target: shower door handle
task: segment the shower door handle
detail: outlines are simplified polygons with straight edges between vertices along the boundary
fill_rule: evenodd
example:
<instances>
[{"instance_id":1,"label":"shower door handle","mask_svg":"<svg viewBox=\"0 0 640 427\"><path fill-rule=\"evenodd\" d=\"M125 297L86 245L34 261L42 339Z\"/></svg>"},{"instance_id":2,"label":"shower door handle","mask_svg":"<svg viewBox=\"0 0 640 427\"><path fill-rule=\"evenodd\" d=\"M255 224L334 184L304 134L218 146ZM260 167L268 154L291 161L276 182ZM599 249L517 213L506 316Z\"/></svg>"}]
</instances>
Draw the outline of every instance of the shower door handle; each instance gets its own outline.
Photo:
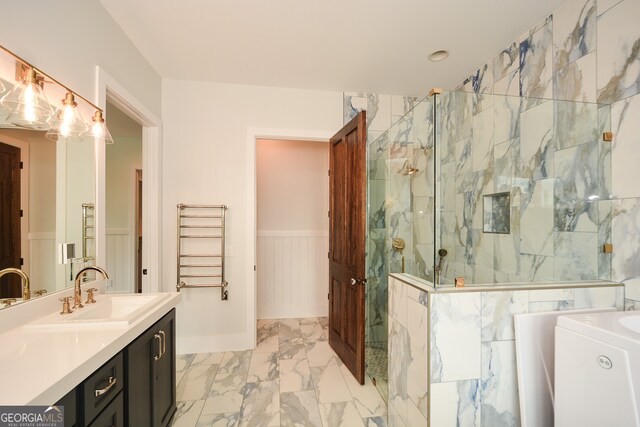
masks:
<instances>
[{"instance_id":1,"label":"shower door handle","mask_svg":"<svg viewBox=\"0 0 640 427\"><path fill-rule=\"evenodd\" d=\"M358 279L352 278L350 279L350 283L352 286L356 285L358 281L356 280Z\"/></svg>"}]
</instances>

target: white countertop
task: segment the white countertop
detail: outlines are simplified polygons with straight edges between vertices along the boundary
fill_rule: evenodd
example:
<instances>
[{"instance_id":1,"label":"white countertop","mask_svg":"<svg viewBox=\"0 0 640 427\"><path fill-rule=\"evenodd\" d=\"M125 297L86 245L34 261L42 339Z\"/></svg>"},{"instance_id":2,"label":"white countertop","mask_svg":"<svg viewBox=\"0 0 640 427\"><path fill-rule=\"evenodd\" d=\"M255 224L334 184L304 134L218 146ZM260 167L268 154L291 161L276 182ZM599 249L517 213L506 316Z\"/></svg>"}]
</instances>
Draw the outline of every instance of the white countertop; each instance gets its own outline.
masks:
<instances>
[{"instance_id":1,"label":"white countertop","mask_svg":"<svg viewBox=\"0 0 640 427\"><path fill-rule=\"evenodd\" d=\"M45 330L29 329L21 325L0 333L0 405L49 405L56 402L125 347L129 343L150 327L179 303L180 293L173 292L164 294L157 304L126 327L112 328L78 328ZM50 312L41 312L42 316ZM30 302L24 306L34 303Z\"/></svg>"}]
</instances>

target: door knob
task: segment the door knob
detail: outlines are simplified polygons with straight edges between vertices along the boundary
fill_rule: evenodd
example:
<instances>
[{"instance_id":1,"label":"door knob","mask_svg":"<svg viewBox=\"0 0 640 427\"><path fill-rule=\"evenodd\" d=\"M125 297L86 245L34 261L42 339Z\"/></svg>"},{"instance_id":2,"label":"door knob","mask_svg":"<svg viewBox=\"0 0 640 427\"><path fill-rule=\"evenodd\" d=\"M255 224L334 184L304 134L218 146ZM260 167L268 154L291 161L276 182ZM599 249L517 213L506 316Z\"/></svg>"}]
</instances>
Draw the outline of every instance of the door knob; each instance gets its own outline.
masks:
<instances>
[{"instance_id":1,"label":"door knob","mask_svg":"<svg viewBox=\"0 0 640 427\"><path fill-rule=\"evenodd\" d=\"M353 278L351 278L350 281L350 283L352 286L358 284L362 284L362 285L366 284L367 280L366 279L362 279L358 278L359 279Z\"/></svg>"}]
</instances>

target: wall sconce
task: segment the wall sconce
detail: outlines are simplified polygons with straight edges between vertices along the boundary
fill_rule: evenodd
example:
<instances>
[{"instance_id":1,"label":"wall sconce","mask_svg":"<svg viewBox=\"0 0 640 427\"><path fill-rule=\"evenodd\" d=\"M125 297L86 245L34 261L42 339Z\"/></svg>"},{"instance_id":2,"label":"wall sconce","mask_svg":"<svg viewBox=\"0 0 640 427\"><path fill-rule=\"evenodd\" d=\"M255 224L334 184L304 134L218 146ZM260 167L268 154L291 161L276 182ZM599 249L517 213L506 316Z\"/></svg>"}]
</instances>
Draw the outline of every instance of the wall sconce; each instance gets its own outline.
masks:
<instances>
[{"instance_id":1,"label":"wall sconce","mask_svg":"<svg viewBox=\"0 0 640 427\"><path fill-rule=\"evenodd\" d=\"M33 67L29 67L23 79L15 85L13 89L3 96L0 100L0 104L9 111L8 121L17 126L37 130L47 130L50 126L46 123L53 111L43 91L37 75L36 71Z\"/></svg>"},{"instance_id":2,"label":"wall sconce","mask_svg":"<svg viewBox=\"0 0 640 427\"><path fill-rule=\"evenodd\" d=\"M68 92L62 102L62 106L57 109L53 116L48 119L49 130L45 136L49 139L56 140L60 137L80 137L88 130L88 126L84 121L77 107L73 92Z\"/></svg>"}]
</instances>

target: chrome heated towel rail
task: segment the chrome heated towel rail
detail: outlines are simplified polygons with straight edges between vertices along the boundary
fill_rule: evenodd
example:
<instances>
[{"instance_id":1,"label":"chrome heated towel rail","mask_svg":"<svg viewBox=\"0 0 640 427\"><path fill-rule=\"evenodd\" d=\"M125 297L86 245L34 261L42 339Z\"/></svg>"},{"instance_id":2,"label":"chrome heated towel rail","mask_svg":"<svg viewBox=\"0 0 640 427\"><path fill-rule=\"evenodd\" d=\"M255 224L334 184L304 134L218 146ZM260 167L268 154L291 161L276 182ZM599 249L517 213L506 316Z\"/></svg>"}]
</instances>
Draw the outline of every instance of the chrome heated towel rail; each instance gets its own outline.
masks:
<instances>
[{"instance_id":1,"label":"chrome heated towel rail","mask_svg":"<svg viewBox=\"0 0 640 427\"><path fill-rule=\"evenodd\" d=\"M228 208L224 205L177 204L177 283L176 287L178 291L185 288L196 288L217 287L221 288L221 300L228 300L228 283L225 278L225 214Z\"/></svg>"}]
</instances>

